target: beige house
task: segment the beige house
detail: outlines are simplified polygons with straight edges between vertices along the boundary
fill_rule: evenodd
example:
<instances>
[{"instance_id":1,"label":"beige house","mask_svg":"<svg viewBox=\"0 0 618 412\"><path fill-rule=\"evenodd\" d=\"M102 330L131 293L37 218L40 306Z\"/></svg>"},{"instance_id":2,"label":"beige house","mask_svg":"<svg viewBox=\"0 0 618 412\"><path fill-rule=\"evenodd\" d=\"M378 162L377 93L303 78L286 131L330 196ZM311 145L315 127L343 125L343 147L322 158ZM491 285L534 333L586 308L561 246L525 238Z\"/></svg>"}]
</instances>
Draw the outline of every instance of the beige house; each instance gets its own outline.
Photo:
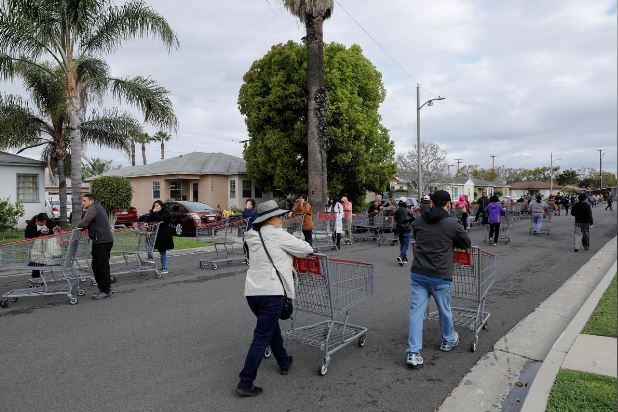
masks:
<instances>
[{"instance_id":1,"label":"beige house","mask_svg":"<svg viewBox=\"0 0 618 412\"><path fill-rule=\"evenodd\" d=\"M159 161L151 164L131 166L108 172L105 176L124 176L130 180L133 190L133 197L132 206L136 207L139 213L147 212L155 200L170 201L192 201L205 203L214 208L228 209L233 208L243 209L248 198L255 198L258 203L272 198L271 193L262 193L260 189L255 187L246 173L245 163L243 159L222 153L211 153L193 152L172 158Z\"/></svg>"},{"instance_id":2,"label":"beige house","mask_svg":"<svg viewBox=\"0 0 618 412\"><path fill-rule=\"evenodd\" d=\"M470 201L479 197L484 190L489 197L496 193L507 196L511 194L510 186L502 183L489 182L474 178L468 177L461 177L453 179L449 182L440 185L440 189L447 190L450 194L452 199L458 199L461 194L466 195Z\"/></svg>"}]
</instances>

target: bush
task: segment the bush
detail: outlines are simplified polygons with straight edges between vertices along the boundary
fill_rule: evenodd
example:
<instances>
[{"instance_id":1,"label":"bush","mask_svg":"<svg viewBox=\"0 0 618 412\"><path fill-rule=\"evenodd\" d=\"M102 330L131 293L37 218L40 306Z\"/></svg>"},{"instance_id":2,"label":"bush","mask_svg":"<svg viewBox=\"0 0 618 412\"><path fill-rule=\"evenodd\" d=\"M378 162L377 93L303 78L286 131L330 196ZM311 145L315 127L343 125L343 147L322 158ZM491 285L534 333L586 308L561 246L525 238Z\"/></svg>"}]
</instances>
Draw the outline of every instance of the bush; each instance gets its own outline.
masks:
<instances>
[{"instance_id":1,"label":"bush","mask_svg":"<svg viewBox=\"0 0 618 412\"><path fill-rule=\"evenodd\" d=\"M24 206L20 202L11 203L9 198L5 199L0 199L0 231L5 231L5 230L14 228L17 224L20 218L24 216L25 212Z\"/></svg>"},{"instance_id":2,"label":"bush","mask_svg":"<svg viewBox=\"0 0 618 412\"><path fill-rule=\"evenodd\" d=\"M104 176L94 180L91 184L91 192L105 209L109 213L116 209L121 209L128 208L131 203L133 192L129 179L118 176Z\"/></svg>"}]
</instances>

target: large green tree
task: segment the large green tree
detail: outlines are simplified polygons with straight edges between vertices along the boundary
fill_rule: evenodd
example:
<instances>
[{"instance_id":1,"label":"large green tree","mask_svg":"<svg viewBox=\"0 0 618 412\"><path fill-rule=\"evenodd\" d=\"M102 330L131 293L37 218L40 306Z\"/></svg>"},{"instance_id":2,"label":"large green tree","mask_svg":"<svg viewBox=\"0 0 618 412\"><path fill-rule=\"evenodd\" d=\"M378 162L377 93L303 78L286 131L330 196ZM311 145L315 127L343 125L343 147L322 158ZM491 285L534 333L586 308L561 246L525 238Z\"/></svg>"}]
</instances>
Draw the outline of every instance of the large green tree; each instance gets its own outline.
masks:
<instances>
[{"instance_id":1,"label":"large green tree","mask_svg":"<svg viewBox=\"0 0 618 412\"><path fill-rule=\"evenodd\" d=\"M66 101L65 110L70 141L71 166L71 177L74 194L72 198L74 219L73 224L79 219L81 207L79 195L82 181L81 171L82 129L88 99L98 99L108 92L114 97L139 107L145 116L145 121L161 127L175 127L177 122L167 91L148 77L119 78L113 77L103 57L116 51L126 39L154 35L161 39L168 49L177 47L178 40L166 20L143 1L131 0L121 5L111 0L0 0L0 74L6 77L13 77L16 62L46 70L45 62L52 62L60 68L60 73L48 71L64 89Z\"/></svg>"},{"instance_id":2,"label":"large green tree","mask_svg":"<svg viewBox=\"0 0 618 412\"><path fill-rule=\"evenodd\" d=\"M239 94L239 108L245 119L250 139L243 152L249 174L257 186L269 191L278 190L284 193L297 193L306 191L308 187L307 115L306 46L291 41L285 44L276 45L262 58L254 62L244 78ZM356 45L347 48L341 44L331 43L326 45L324 67L327 104L327 115L329 142L327 147L328 191L331 197L344 193L355 202L363 198L367 190L380 191L395 174L394 147L387 130L382 124L378 110L385 97L385 93L380 74L370 61L363 56L361 48Z\"/></svg>"}]
</instances>

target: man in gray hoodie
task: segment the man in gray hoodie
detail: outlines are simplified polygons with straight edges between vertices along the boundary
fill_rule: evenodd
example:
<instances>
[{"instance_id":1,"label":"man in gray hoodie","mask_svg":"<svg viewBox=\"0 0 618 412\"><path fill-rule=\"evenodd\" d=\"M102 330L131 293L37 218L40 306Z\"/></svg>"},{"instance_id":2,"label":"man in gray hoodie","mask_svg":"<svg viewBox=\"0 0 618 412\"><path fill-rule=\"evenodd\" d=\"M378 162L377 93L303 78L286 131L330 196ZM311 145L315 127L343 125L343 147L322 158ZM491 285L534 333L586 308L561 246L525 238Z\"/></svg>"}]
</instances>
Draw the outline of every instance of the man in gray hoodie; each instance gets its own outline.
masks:
<instances>
[{"instance_id":1,"label":"man in gray hoodie","mask_svg":"<svg viewBox=\"0 0 618 412\"><path fill-rule=\"evenodd\" d=\"M423 321L425 311L430 295L434 298L439 312L441 333L442 337L441 351L448 352L459 343L459 335L454 329L450 304L451 298L451 287L453 268L453 248L467 249L471 246L471 242L463 227L455 217L451 217L448 211L451 205L450 193L438 189L431 197L433 208L423 211L413 224L413 236L416 241L411 272L411 302L409 312L409 323L408 346L406 356L407 365L412 368L423 366L423 360L420 354L422 347Z\"/></svg>"},{"instance_id":2,"label":"man in gray hoodie","mask_svg":"<svg viewBox=\"0 0 618 412\"><path fill-rule=\"evenodd\" d=\"M94 195L89 193L84 195L81 202L85 210L82 218L78 225L79 228L87 228L89 237L92 242L92 270L99 289L99 293L93 294L92 299L97 300L101 299L112 298L109 260L113 243L113 236L111 230L111 226L106 211L101 204L97 202Z\"/></svg>"}]
</instances>

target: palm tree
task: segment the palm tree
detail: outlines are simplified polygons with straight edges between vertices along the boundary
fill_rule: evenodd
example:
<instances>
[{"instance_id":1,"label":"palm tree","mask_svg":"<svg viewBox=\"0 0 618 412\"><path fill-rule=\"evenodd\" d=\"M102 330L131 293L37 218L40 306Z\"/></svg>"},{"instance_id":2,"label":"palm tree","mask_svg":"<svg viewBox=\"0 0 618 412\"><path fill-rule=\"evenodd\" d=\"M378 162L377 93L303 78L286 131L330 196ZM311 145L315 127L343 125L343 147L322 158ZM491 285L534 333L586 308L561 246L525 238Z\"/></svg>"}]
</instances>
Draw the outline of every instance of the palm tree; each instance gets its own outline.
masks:
<instances>
[{"instance_id":1,"label":"palm tree","mask_svg":"<svg viewBox=\"0 0 618 412\"><path fill-rule=\"evenodd\" d=\"M165 156L165 142L169 141L171 139L171 135L170 134L163 131L158 131L153 137L153 141L160 141L161 160L164 160Z\"/></svg>"},{"instance_id":2,"label":"palm tree","mask_svg":"<svg viewBox=\"0 0 618 412\"><path fill-rule=\"evenodd\" d=\"M85 120L86 104L89 99L98 99L108 92L117 99L135 105L144 113L145 121L164 128L176 128L177 122L167 91L149 78L138 76L131 78L115 78L111 76L108 65L102 57L117 50L124 40L135 37L158 36L169 50L178 46L178 40L165 19L144 2L140 0L131 0L119 7L111 0L39 0L0 0L0 75L9 78L13 77L16 63L23 63L46 71L65 89L65 114L70 143L71 167L71 178L74 192L72 199L75 225L80 214L81 170L81 158L83 131L81 123ZM43 63L47 60L53 61L60 69L59 73L53 72Z\"/></svg>"},{"instance_id":3,"label":"palm tree","mask_svg":"<svg viewBox=\"0 0 618 412\"><path fill-rule=\"evenodd\" d=\"M328 140L326 122L326 95L324 79L323 22L331 16L334 5L334 0L282 0L286 9L304 23L306 28L306 35L303 39L307 47L307 68L308 112L307 116L308 178L309 199L314 202L319 201L320 209L326 204L327 196L327 152Z\"/></svg>"},{"instance_id":4,"label":"palm tree","mask_svg":"<svg viewBox=\"0 0 618 412\"><path fill-rule=\"evenodd\" d=\"M69 155L69 142L65 109L65 91L49 73L59 72L59 68L48 67L44 70L27 64L17 63L14 67L14 75L22 79L29 94L35 110L22 98L11 95L0 96L0 149L18 149L18 154L27 149L39 147L43 149L41 158L48 166L52 174L57 175L59 184L60 221L63 225L67 221L65 160ZM119 149L125 149L128 133L133 130L139 130L139 123L127 114L120 114L115 111L108 111L101 115L93 111L91 117L82 121L81 128L83 142Z\"/></svg>"},{"instance_id":5,"label":"palm tree","mask_svg":"<svg viewBox=\"0 0 618 412\"><path fill-rule=\"evenodd\" d=\"M147 165L146 156L146 144L151 143L152 139L148 133L144 132L140 132L136 134L135 133L134 139L135 143L140 143L141 145L141 151L143 163L143 165Z\"/></svg>"}]
</instances>

